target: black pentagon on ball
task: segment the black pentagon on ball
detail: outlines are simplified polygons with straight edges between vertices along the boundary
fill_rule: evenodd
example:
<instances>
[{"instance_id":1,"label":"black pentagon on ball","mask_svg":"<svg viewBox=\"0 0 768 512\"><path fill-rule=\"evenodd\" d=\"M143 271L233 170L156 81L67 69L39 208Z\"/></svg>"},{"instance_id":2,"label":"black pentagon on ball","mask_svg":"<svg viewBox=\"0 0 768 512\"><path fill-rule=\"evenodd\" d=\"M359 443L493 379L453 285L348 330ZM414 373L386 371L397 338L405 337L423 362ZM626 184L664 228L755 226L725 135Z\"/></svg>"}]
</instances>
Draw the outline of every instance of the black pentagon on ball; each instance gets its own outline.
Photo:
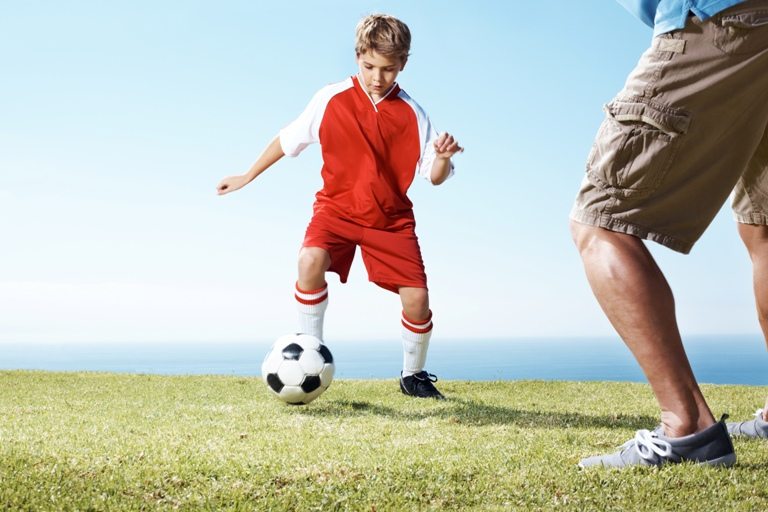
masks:
<instances>
[{"instance_id":1,"label":"black pentagon on ball","mask_svg":"<svg viewBox=\"0 0 768 512\"><path fill-rule=\"evenodd\" d=\"M299 344L295 343L291 343L285 347L282 351L283 358L287 360L298 360L302 353L303 349Z\"/></svg>"},{"instance_id":2,"label":"black pentagon on ball","mask_svg":"<svg viewBox=\"0 0 768 512\"><path fill-rule=\"evenodd\" d=\"M329 349L324 345L320 345L320 347L318 350L322 357L325 363L328 364L333 362L333 357Z\"/></svg>"},{"instance_id":3,"label":"black pentagon on ball","mask_svg":"<svg viewBox=\"0 0 768 512\"><path fill-rule=\"evenodd\" d=\"M267 375L267 384L274 392L279 393L283 389L284 385L279 378L277 374L271 373Z\"/></svg>"},{"instance_id":4,"label":"black pentagon on ball","mask_svg":"<svg viewBox=\"0 0 768 512\"><path fill-rule=\"evenodd\" d=\"M321 381L319 376L311 375L310 376L306 376L300 387L306 393L310 393L317 389L321 386Z\"/></svg>"}]
</instances>

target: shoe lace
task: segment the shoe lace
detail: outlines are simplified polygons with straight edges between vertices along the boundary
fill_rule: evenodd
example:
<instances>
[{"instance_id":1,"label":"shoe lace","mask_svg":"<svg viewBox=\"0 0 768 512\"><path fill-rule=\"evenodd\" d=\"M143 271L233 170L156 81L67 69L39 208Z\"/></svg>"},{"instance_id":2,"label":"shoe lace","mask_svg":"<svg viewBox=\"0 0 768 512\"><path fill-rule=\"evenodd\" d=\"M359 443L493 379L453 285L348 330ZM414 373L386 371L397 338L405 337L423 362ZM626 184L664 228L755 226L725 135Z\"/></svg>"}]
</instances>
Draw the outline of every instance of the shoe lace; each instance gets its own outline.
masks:
<instances>
[{"instance_id":1,"label":"shoe lace","mask_svg":"<svg viewBox=\"0 0 768 512\"><path fill-rule=\"evenodd\" d=\"M755 413L754 412L754 416L762 420L763 418L763 409L757 409Z\"/></svg>"},{"instance_id":2,"label":"shoe lace","mask_svg":"<svg viewBox=\"0 0 768 512\"><path fill-rule=\"evenodd\" d=\"M425 371L419 373L414 375L414 390L421 390L429 395L439 395L440 393L436 388L433 383L438 381L437 376L429 373Z\"/></svg>"},{"instance_id":3,"label":"shoe lace","mask_svg":"<svg viewBox=\"0 0 768 512\"><path fill-rule=\"evenodd\" d=\"M659 438L655 432L643 429L636 432L634 440L634 447L638 454L644 459L650 461L654 461L657 456L662 458L670 456L672 453L671 443Z\"/></svg>"},{"instance_id":4,"label":"shoe lace","mask_svg":"<svg viewBox=\"0 0 768 512\"><path fill-rule=\"evenodd\" d=\"M414 378L419 381L423 382L427 382L428 381L433 383L438 381L438 379L436 375L429 373L425 371L423 371L419 373L414 375Z\"/></svg>"}]
</instances>

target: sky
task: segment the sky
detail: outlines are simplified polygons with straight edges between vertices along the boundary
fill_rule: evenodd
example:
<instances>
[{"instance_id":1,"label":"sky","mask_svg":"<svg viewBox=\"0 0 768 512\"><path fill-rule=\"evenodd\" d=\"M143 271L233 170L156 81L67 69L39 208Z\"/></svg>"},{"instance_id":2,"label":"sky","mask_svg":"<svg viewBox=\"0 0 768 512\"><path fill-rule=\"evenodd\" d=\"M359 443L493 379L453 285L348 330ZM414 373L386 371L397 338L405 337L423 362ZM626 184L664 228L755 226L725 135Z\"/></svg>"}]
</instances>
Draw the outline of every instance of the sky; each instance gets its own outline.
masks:
<instances>
[{"instance_id":1,"label":"sky","mask_svg":"<svg viewBox=\"0 0 768 512\"><path fill-rule=\"evenodd\" d=\"M413 32L411 56L397 82L427 111L438 130L452 132L466 150L455 158L456 176L437 188L417 178L410 191L429 282L436 338L591 337L613 333L592 296L568 231L567 216L583 175L585 159L603 115L601 107L615 95L651 39L651 30L614 2L581 2L578 10L553 2L510 2L310 0L289 2L225 1L50 2L34 1L0 3L0 342L233 341L272 339L295 329L294 285L297 255L320 182L321 153L315 145L294 159L284 158L243 190L219 198L214 189L224 176L244 173L279 129L297 116L317 89L355 73L354 26L363 15L382 11L402 18ZM674 289L682 334L757 334L749 261L726 206L688 257L649 244ZM399 298L369 283L358 254L347 285L329 273L330 303L325 324L326 340L377 340L399 337Z\"/></svg>"}]
</instances>

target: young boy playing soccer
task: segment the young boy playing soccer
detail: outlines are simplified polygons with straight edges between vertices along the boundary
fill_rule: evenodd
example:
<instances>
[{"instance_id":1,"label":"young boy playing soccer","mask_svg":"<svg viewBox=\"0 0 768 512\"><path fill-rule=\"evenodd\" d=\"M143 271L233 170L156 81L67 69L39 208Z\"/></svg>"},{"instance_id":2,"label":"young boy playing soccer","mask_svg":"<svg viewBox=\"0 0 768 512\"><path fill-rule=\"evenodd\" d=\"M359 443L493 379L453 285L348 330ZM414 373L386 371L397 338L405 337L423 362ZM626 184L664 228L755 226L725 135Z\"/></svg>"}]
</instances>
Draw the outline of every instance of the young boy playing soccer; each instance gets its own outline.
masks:
<instances>
[{"instance_id":1,"label":"young boy playing soccer","mask_svg":"<svg viewBox=\"0 0 768 512\"><path fill-rule=\"evenodd\" d=\"M443 395L433 386L437 378L424 370L432 325L425 271L416 234L412 204L406 193L417 173L438 186L453 174L452 155L464 150L452 136L446 133L438 135L423 110L395 82L407 62L411 36L407 25L394 17L377 14L362 18L356 29L356 55L359 73L343 81L326 86L316 93L302 114L279 133L245 175L226 177L217 187L218 194L222 195L242 188L285 155L295 157L309 144L319 142L321 146L323 187L316 195L313 212L300 252L295 296L299 313L299 331L323 339L323 321L328 302L326 271L337 272L342 283L346 282L356 248L360 245L369 280L383 288L399 294L403 308L401 323L404 360L400 381L401 392L409 396L442 399Z\"/></svg>"}]
</instances>

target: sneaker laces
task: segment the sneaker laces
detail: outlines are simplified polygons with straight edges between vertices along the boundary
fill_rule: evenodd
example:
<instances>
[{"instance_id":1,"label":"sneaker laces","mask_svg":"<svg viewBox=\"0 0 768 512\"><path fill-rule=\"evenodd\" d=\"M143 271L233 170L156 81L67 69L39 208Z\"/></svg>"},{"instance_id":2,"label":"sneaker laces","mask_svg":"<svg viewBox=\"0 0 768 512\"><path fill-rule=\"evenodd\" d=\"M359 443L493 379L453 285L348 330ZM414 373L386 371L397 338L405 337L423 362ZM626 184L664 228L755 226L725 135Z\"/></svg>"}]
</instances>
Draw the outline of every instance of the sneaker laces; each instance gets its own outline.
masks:
<instances>
[{"instance_id":1,"label":"sneaker laces","mask_svg":"<svg viewBox=\"0 0 768 512\"><path fill-rule=\"evenodd\" d=\"M650 462L655 462L656 457L663 458L672 455L672 448L670 443L664 440L659 438L657 434L645 429L636 431L634 442L634 447L640 457Z\"/></svg>"},{"instance_id":2,"label":"sneaker laces","mask_svg":"<svg viewBox=\"0 0 768 512\"><path fill-rule=\"evenodd\" d=\"M428 381L433 383L438 381L438 379L436 375L429 373L425 371L423 371L413 375L413 377L417 380L422 382L426 382Z\"/></svg>"},{"instance_id":3,"label":"sneaker laces","mask_svg":"<svg viewBox=\"0 0 768 512\"><path fill-rule=\"evenodd\" d=\"M759 419L764 421L763 416L763 409L757 409L753 416L757 417Z\"/></svg>"},{"instance_id":4,"label":"sneaker laces","mask_svg":"<svg viewBox=\"0 0 768 512\"><path fill-rule=\"evenodd\" d=\"M423 371L419 373L414 375L414 389L418 389L420 388L427 391L429 393L440 393L435 387L433 383L438 380L436 375L425 372L427 371Z\"/></svg>"}]
</instances>

